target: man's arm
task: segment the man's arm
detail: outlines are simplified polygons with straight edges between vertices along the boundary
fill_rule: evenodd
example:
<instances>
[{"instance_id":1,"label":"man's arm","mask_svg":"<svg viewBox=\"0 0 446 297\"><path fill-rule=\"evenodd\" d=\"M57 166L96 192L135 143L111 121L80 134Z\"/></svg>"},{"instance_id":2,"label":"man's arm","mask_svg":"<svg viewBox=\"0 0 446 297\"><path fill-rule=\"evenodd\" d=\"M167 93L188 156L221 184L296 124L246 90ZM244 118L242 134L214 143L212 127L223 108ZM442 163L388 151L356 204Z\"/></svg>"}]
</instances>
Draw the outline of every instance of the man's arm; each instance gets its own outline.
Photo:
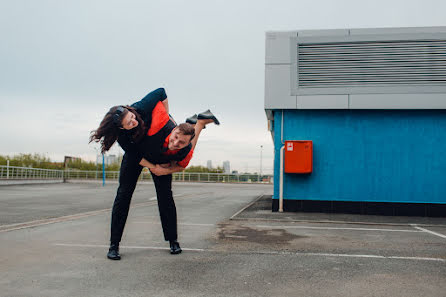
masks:
<instances>
[{"instance_id":1,"label":"man's arm","mask_svg":"<svg viewBox=\"0 0 446 297\"><path fill-rule=\"evenodd\" d=\"M177 172L183 171L185 168L176 164L166 168L164 168L159 165L156 165L155 168L150 168L150 171L154 174L158 176L171 174Z\"/></svg>"},{"instance_id":2,"label":"man's arm","mask_svg":"<svg viewBox=\"0 0 446 297\"><path fill-rule=\"evenodd\" d=\"M147 159L142 158L139 164L144 167L146 167L150 169L154 168L157 166L153 164L146 160Z\"/></svg>"}]
</instances>

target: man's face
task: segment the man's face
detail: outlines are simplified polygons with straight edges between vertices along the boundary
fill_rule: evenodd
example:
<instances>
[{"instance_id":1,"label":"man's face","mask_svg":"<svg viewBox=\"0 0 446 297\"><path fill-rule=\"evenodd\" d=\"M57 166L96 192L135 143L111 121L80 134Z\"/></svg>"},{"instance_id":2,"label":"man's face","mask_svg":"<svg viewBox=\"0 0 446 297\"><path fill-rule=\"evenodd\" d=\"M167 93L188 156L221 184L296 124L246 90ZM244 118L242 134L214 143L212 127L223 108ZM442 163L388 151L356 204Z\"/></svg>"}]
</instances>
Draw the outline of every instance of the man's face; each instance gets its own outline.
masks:
<instances>
[{"instance_id":1,"label":"man's face","mask_svg":"<svg viewBox=\"0 0 446 297\"><path fill-rule=\"evenodd\" d=\"M130 130L138 126L139 123L138 122L136 119L136 115L129 111L123 118L121 124L123 129L128 130Z\"/></svg>"},{"instance_id":2,"label":"man's face","mask_svg":"<svg viewBox=\"0 0 446 297\"><path fill-rule=\"evenodd\" d=\"M175 128L172 132L169 140L168 149L171 150L178 150L183 148L189 145L191 139L191 135L186 135L182 134L178 128Z\"/></svg>"}]
</instances>

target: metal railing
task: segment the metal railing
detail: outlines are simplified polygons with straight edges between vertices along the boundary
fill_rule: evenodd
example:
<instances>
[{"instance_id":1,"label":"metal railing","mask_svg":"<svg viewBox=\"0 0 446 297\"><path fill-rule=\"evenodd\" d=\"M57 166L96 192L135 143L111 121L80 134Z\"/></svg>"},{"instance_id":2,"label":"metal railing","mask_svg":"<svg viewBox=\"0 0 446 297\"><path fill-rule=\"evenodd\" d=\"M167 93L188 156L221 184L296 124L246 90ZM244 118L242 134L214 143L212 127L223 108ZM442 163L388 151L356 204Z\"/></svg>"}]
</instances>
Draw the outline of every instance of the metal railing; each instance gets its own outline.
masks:
<instances>
[{"instance_id":1,"label":"metal railing","mask_svg":"<svg viewBox=\"0 0 446 297\"><path fill-rule=\"evenodd\" d=\"M50 180L59 179L63 180L63 170L56 170L36 168L22 167L10 166L0 165L0 179L52 179Z\"/></svg>"},{"instance_id":2,"label":"metal railing","mask_svg":"<svg viewBox=\"0 0 446 297\"><path fill-rule=\"evenodd\" d=\"M213 173L201 173L183 172L173 173L173 181L200 182L220 182L243 183L272 183L273 179L273 175L263 175L261 176L253 174L235 174ZM67 180L74 179L102 179L103 175L102 171L77 171L69 170L65 172ZM105 171L105 176L106 180L119 180L119 171ZM140 180L151 181L152 179L150 172L142 172L139 178Z\"/></svg>"},{"instance_id":3,"label":"metal railing","mask_svg":"<svg viewBox=\"0 0 446 297\"><path fill-rule=\"evenodd\" d=\"M13 180L36 180L40 179L57 180L63 180L65 176L65 180L103 180L103 171L85 171L69 169L67 170L55 170L35 168L21 167L0 165L0 180L10 179ZM206 173L178 172L173 174L173 181L198 182L211 182L248 183L273 183L273 175L240 174ZM119 171L105 171L105 180L119 180ZM151 173L143 171L138 179L146 181L152 181Z\"/></svg>"}]
</instances>

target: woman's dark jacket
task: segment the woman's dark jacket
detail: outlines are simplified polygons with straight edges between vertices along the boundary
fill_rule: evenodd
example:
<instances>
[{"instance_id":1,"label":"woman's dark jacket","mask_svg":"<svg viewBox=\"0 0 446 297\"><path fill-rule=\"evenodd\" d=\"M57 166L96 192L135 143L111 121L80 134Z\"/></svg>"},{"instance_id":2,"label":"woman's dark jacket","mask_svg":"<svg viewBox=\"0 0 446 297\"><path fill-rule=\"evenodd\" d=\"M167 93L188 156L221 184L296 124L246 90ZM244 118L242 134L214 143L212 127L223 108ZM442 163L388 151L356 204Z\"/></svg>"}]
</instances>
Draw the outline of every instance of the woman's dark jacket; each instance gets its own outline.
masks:
<instances>
[{"instance_id":1,"label":"woman's dark jacket","mask_svg":"<svg viewBox=\"0 0 446 297\"><path fill-rule=\"evenodd\" d=\"M163 144L166 138L177 125L171 120L158 132L156 134L149 136L148 131L152 123L152 111L158 103L164 101L167 97L166 93L164 88L158 88L148 94L141 100L131 105L140 114L145 126L144 136L140 142L135 143L132 136L132 130L120 130L120 134L118 138L118 143L128 155L133 157L139 163L143 157L144 158L154 164L160 164L167 163L171 161L180 161L184 159L191 150L191 144L182 149L178 153L171 155L163 155Z\"/></svg>"}]
</instances>

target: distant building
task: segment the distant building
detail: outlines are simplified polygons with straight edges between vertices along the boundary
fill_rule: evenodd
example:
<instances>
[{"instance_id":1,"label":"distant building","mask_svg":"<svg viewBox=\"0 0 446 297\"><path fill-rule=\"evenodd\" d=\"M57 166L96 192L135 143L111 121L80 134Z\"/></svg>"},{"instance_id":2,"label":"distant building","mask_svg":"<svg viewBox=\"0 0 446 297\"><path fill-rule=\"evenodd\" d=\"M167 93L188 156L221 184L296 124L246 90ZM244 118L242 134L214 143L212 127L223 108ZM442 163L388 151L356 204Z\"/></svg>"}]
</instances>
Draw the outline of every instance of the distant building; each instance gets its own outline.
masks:
<instances>
[{"instance_id":1,"label":"distant building","mask_svg":"<svg viewBox=\"0 0 446 297\"><path fill-rule=\"evenodd\" d=\"M230 162L228 161L224 161L223 164L224 173L228 173L227 174L231 173L230 168Z\"/></svg>"},{"instance_id":2,"label":"distant building","mask_svg":"<svg viewBox=\"0 0 446 297\"><path fill-rule=\"evenodd\" d=\"M105 155L104 158L104 162L106 166L120 162L118 156L114 155ZM102 155L97 155L97 159L96 162L100 164L102 164Z\"/></svg>"},{"instance_id":3,"label":"distant building","mask_svg":"<svg viewBox=\"0 0 446 297\"><path fill-rule=\"evenodd\" d=\"M212 162L213 161L209 160L207 162L207 169L210 169L208 170L212 169Z\"/></svg>"}]
</instances>

